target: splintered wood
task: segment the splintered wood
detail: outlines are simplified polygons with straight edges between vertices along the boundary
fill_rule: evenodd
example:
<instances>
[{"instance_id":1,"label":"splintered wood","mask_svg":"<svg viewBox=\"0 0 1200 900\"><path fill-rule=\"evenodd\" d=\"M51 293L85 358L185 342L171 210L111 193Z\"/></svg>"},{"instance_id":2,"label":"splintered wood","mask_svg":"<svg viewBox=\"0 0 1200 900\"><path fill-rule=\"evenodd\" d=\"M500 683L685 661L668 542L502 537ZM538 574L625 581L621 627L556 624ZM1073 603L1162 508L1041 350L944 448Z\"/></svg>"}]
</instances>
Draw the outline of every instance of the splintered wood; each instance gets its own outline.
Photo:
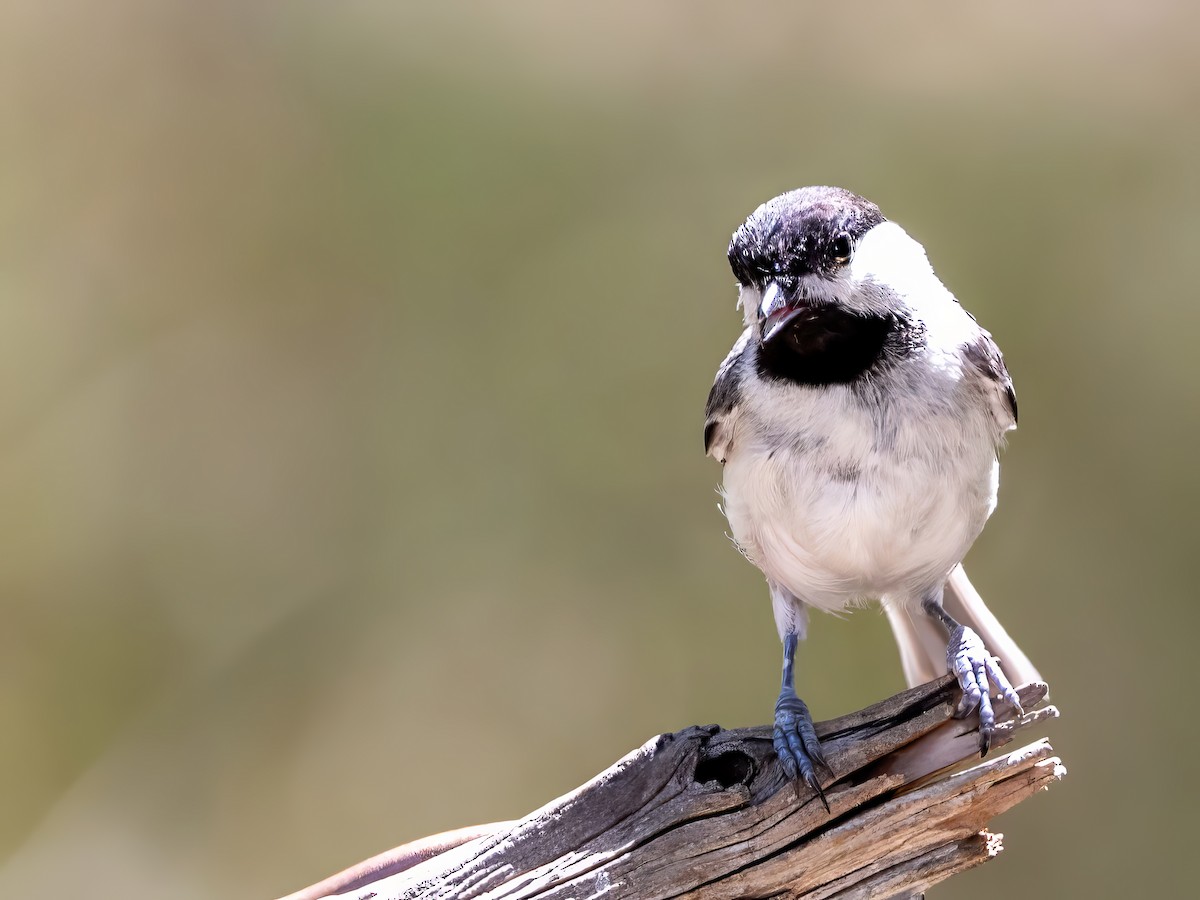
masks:
<instances>
[{"instance_id":1,"label":"splintered wood","mask_svg":"<svg viewBox=\"0 0 1200 900\"><path fill-rule=\"evenodd\" d=\"M997 752L1020 731L1058 716L1042 683L1020 688L1024 715L998 702L999 729L989 758L979 760L977 720L951 718L959 693L953 679L945 678L904 692L867 709L816 726L833 773L823 782L831 811L805 786L787 783L775 759L768 727L726 731L711 725L658 736L584 785L518 821L434 837L393 851L291 896L291 900L331 897L382 900L449 898L479 900L577 900L602 896L609 900L776 898L912 897L945 878L990 859L1001 850L1000 836L983 830L992 818L1064 776L1065 770L1045 737L1008 752Z\"/></svg>"}]
</instances>

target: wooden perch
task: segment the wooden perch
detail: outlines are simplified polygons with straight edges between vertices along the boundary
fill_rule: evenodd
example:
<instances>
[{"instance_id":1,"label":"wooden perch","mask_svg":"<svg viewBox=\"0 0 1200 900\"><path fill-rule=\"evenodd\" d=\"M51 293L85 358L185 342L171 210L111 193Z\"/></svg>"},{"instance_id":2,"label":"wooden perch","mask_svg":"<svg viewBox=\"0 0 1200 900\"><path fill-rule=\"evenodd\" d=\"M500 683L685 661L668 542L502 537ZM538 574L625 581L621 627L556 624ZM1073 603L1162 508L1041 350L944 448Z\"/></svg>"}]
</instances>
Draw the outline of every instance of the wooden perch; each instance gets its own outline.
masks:
<instances>
[{"instance_id":1,"label":"wooden perch","mask_svg":"<svg viewBox=\"0 0 1200 900\"><path fill-rule=\"evenodd\" d=\"M421 898L544 900L694 898L876 898L916 896L933 884L997 855L1002 837L983 828L995 816L1065 775L1046 738L979 761L977 719L951 719L960 691L949 677L904 692L866 709L816 726L834 775L823 782L832 812L806 787L786 782L772 751L769 726L725 731L716 726L699 726L656 737L584 785L518 821L450 832L400 847L286 899L305 900L328 896L361 900L415 900ZM1054 706L1038 706L1048 694L1044 683L1021 687L1022 715L999 701L994 748L1011 743L1015 732L1057 716Z\"/></svg>"}]
</instances>

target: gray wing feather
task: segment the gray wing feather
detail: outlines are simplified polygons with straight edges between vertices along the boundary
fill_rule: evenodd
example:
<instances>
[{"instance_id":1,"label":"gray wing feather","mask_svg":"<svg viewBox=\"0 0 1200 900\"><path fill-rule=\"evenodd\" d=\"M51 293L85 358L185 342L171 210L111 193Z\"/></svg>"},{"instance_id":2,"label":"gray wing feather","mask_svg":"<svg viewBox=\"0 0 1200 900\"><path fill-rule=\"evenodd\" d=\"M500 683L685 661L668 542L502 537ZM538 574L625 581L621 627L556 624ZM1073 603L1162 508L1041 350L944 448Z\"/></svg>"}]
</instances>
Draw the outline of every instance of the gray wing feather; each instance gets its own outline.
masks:
<instances>
[{"instance_id":1,"label":"gray wing feather","mask_svg":"<svg viewBox=\"0 0 1200 900\"><path fill-rule=\"evenodd\" d=\"M1017 425L1017 401L1012 380L1005 365L1001 352L989 333L981 330L980 336L964 347L964 355L968 364L984 378L986 384L992 386L994 401L993 408L997 419L1003 430L1009 430Z\"/></svg>"},{"instance_id":2,"label":"gray wing feather","mask_svg":"<svg viewBox=\"0 0 1200 900\"><path fill-rule=\"evenodd\" d=\"M724 463L730 437L730 421L738 403L743 366L750 343L751 330L747 328L742 333L720 366L706 404L706 418L704 435L706 453Z\"/></svg>"}]
</instances>

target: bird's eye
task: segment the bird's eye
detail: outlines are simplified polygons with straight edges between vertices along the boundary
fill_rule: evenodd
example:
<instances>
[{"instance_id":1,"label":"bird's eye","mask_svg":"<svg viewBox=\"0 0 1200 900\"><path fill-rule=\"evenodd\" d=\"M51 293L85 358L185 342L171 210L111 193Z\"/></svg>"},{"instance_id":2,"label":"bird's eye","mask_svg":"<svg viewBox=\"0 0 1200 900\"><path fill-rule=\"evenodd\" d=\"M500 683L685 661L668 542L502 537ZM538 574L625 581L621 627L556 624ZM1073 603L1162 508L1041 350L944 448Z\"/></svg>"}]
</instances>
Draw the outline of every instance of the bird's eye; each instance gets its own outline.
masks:
<instances>
[{"instance_id":1,"label":"bird's eye","mask_svg":"<svg viewBox=\"0 0 1200 900\"><path fill-rule=\"evenodd\" d=\"M852 244L850 236L844 232L838 235L834 240L831 247L831 253L835 262L841 265L849 262L852 255Z\"/></svg>"}]
</instances>

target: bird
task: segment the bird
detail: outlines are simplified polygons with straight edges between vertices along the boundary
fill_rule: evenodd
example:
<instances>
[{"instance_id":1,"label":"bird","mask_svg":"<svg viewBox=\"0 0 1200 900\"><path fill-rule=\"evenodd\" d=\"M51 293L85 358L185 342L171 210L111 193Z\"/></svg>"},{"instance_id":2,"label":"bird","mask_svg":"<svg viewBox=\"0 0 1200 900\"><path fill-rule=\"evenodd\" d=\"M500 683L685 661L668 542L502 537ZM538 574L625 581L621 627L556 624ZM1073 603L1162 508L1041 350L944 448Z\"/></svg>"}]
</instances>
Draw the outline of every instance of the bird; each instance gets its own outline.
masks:
<instances>
[{"instance_id":1,"label":"bird","mask_svg":"<svg viewBox=\"0 0 1200 900\"><path fill-rule=\"evenodd\" d=\"M881 603L896 638L906 679L910 687L952 672L963 692L954 714L961 719L978 710L980 753L986 756L996 728L991 688L1020 710L1017 686L1042 679L969 582L961 562L997 505L1000 449L1017 422L1017 397L998 345L936 276L923 247L869 200L841 187L813 186L785 192L757 207L734 233L727 252L743 314L743 330L719 368L706 404L705 451L722 464L721 505L735 546L765 576L783 652L781 687L774 711L773 746L789 780L806 783L829 809L817 768L830 773L807 705L794 690L794 660L812 609L836 613L871 602Z\"/></svg>"}]
</instances>

